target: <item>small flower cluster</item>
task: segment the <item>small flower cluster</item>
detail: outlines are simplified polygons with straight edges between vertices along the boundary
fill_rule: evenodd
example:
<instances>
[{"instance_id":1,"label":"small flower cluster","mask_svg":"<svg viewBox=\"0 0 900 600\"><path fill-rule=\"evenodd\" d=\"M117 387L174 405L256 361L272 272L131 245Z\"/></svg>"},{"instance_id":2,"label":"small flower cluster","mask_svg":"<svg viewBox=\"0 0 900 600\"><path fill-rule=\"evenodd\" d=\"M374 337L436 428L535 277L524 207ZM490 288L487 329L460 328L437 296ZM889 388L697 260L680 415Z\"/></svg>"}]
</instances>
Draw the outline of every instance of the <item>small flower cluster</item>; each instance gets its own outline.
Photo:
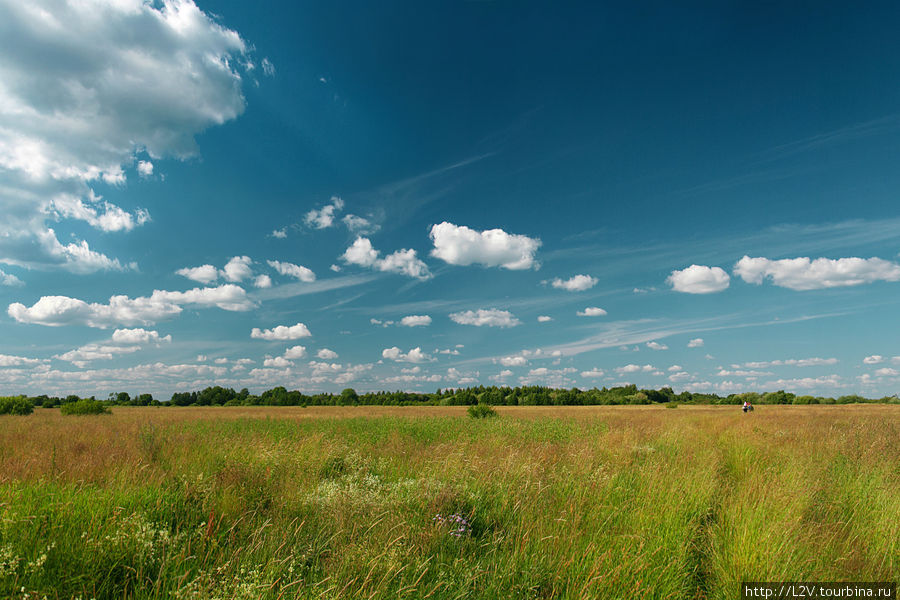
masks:
<instances>
[{"instance_id":1,"label":"small flower cluster","mask_svg":"<svg viewBox=\"0 0 900 600\"><path fill-rule=\"evenodd\" d=\"M439 525L448 528L450 536L458 537L462 537L471 533L471 526L468 520L460 514L454 513L447 516L436 514L433 521Z\"/></svg>"}]
</instances>

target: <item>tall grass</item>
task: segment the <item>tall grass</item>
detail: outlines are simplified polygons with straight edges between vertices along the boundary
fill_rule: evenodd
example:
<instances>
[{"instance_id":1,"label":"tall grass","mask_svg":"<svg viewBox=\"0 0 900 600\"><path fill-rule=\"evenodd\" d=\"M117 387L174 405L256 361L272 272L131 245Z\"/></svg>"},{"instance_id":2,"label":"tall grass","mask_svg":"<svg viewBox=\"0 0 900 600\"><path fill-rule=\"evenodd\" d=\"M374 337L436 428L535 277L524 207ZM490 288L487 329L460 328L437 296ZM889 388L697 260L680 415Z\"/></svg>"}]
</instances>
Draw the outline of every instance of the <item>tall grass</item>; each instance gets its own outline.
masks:
<instances>
[{"instance_id":1,"label":"tall grass","mask_svg":"<svg viewBox=\"0 0 900 600\"><path fill-rule=\"evenodd\" d=\"M900 571L900 484L897 406L834 407L767 407L748 417L730 408L498 408L501 419L469 419L464 408L183 409L115 408L112 416L71 419L43 409L25 417L0 417L0 597L23 598L550 598L733 598L741 580L802 579L833 580L896 580Z\"/></svg>"}]
</instances>

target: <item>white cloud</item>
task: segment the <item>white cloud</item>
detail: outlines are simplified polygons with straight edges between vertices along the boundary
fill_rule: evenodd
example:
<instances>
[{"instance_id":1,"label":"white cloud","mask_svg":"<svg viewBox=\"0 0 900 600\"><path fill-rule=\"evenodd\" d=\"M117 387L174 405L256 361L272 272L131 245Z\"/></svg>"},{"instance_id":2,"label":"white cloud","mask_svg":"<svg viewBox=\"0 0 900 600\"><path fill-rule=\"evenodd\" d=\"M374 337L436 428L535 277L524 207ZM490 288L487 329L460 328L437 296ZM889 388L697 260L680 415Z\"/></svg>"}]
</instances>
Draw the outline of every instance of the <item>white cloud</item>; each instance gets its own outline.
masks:
<instances>
[{"instance_id":1,"label":"white cloud","mask_svg":"<svg viewBox=\"0 0 900 600\"><path fill-rule=\"evenodd\" d=\"M553 320L551 316L541 315L537 317L537 321L541 323L549 322Z\"/></svg>"},{"instance_id":2,"label":"white cloud","mask_svg":"<svg viewBox=\"0 0 900 600\"><path fill-rule=\"evenodd\" d=\"M671 365L667 370L667 371L672 372L682 371L683 367L679 365Z\"/></svg>"},{"instance_id":3,"label":"white cloud","mask_svg":"<svg viewBox=\"0 0 900 600\"><path fill-rule=\"evenodd\" d=\"M642 366L635 364L629 364L622 367L615 368L616 373L620 374L624 374L641 372L645 372L653 373L658 370L652 365L648 364Z\"/></svg>"},{"instance_id":4,"label":"white cloud","mask_svg":"<svg viewBox=\"0 0 900 600\"><path fill-rule=\"evenodd\" d=\"M427 315L410 315L402 318L399 324L406 327L429 326L432 322L432 318Z\"/></svg>"},{"instance_id":5,"label":"white cloud","mask_svg":"<svg viewBox=\"0 0 900 600\"><path fill-rule=\"evenodd\" d=\"M378 225L374 224L368 219L352 214L348 214L343 217L342 221L351 232L361 234L368 234L376 232L380 228Z\"/></svg>"},{"instance_id":6,"label":"white cloud","mask_svg":"<svg viewBox=\"0 0 900 600\"><path fill-rule=\"evenodd\" d=\"M240 282L252 275L252 271L250 267L252 260L246 256L235 256L228 261L222 272L222 276L229 282Z\"/></svg>"},{"instance_id":7,"label":"white cloud","mask_svg":"<svg viewBox=\"0 0 900 600\"><path fill-rule=\"evenodd\" d=\"M661 344L655 341L651 341L646 343L647 347L653 350L659 351L668 349L668 345Z\"/></svg>"},{"instance_id":8,"label":"white cloud","mask_svg":"<svg viewBox=\"0 0 900 600\"><path fill-rule=\"evenodd\" d=\"M572 292L579 291L583 291L592 288L598 283L598 279L588 275L580 274L574 276L567 280L563 280L559 278L555 278L552 282L552 287Z\"/></svg>"},{"instance_id":9,"label":"white cloud","mask_svg":"<svg viewBox=\"0 0 900 600\"><path fill-rule=\"evenodd\" d=\"M293 366L294 363L287 359L279 356L280 357L269 357L264 360L263 366L273 368L284 368L288 367Z\"/></svg>"},{"instance_id":10,"label":"white cloud","mask_svg":"<svg viewBox=\"0 0 900 600\"><path fill-rule=\"evenodd\" d=\"M305 221L307 225L316 229L324 229L332 226L335 217L335 213L343 209L344 204L343 200L338 197L331 197L331 203L318 210L313 209L306 214Z\"/></svg>"},{"instance_id":11,"label":"white cloud","mask_svg":"<svg viewBox=\"0 0 900 600\"><path fill-rule=\"evenodd\" d=\"M34 366L44 364L49 361L42 359L36 359L12 355L0 354L0 367L5 368L11 367Z\"/></svg>"},{"instance_id":12,"label":"white cloud","mask_svg":"<svg viewBox=\"0 0 900 600\"><path fill-rule=\"evenodd\" d=\"M273 283L271 279L268 275L263 274L258 276L254 280L253 285L257 288L264 289L272 287Z\"/></svg>"},{"instance_id":13,"label":"white cloud","mask_svg":"<svg viewBox=\"0 0 900 600\"><path fill-rule=\"evenodd\" d=\"M276 229L271 232L269 236L279 239L285 239L287 236L287 231L285 226L280 229Z\"/></svg>"},{"instance_id":14,"label":"white cloud","mask_svg":"<svg viewBox=\"0 0 900 600\"><path fill-rule=\"evenodd\" d=\"M542 244L539 239L516 234L509 234L501 229L479 231L463 226L458 226L448 222L443 222L432 226L430 236L434 244L431 255L450 264L464 266L474 264L479 264L488 267L500 267L512 270L519 270L539 267L535 260L535 253Z\"/></svg>"},{"instance_id":15,"label":"white cloud","mask_svg":"<svg viewBox=\"0 0 900 600\"><path fill-rule=\"evenodd\" d=\"M136 345L126 346L103 344L88 344L60 355L54 357L60 360L70 362L81 368L85 367L89 362L97 360L111 360L116 354L127 354L136 352L140 350L140 346Z\"/></svg>"},{"instance_id":16,"label":"white cloud","mask_svg":"<svg viewBox=\"0 0 900 600\"><path fill-rule=\"evenodd\" d=\"M900 372L892 368L887 367L883 368L875 370L875 375L881 377L888 376L892 377L900 375Z\"/></svg>"},{"instance_id":17,"label":"white cloud","mask_svg":"<svg viewBox=\"0 0 900 600\"><path fill-rule=\"evenodd\" d=\"M357 237L353 244L348 248L341 257L345 262L386 272L400 273L418 279L428 279L432 276L426 264L418 258L415 250L409 249L399 250L387 256L383 259L379 258L379 251L374 249L369 239L364 237Z\"/></svg>"},{"instance_id":18,"label":"white cloud","mask_svg":"<svg viewBox=\"0 0 900 600\"><path fill-rule=\"evenodd\" d=\"M161 337L157 331L140 328L133 329L116 329L113 333L111 337L112 342L119 344L142 344L166 342L171 342L173 336L169 335Z\"/></svg>"},{"instance_id":19,"label":"white cloud","mask_svg":"<svg viewBox=\"0 0 900 600\"><path fill-rule=\"evenodd\" d=\"M268 260L268 265L275 269L281 275L293 277L301 281L309 283L315 281L316 277L313 271L306 267L287 262L282 262L275 260Z\"/></svg>"},{"instance_id":20,"label":"white cloud","mask_svg":"<svg viewBox=\"0 0 900 600\"><path fill-rule=\"evenodd\" d=\"M784 389L789 391L796 389L814 389L818 388L827 390L835 388L841 388L846 387L840 376L834 374L813 378L805 377L807 378L780 379L766 382L766 386L771 389Z\"/></svg>"},{"instance_id":21,"label":"white cloud","mask_svg":"<svg viewBox=\"0 0 900 600\"><path fill-rule=\"evenodd\" d=\"M528 364L527 359L523 356L519 355L517 356L509 356L500 358L498 362L503 366L510 367L515 367L524 366Z\"/></svg>"},{"instance_id":22,"label":"white cloud","mask_svg":"<svg viewBox=\"0 0 900 600\"><path fill-rule=\"evenodd\" d=\"M767 277L774 285L798 291L857 285L881 281L900 281L900 265L878 258L858 258L854 257L837 259L819 258L811 261L807 256L792 259L772 260L760 257L754 258L745 255L734 267L734 273L742 278L745 282L760 285Z\"/></svg>"},{"instance_id":23,"label":"white cloud","mask_svg":"<svg viewBox=\"0 0 900 600\"><path fill-rule=\"evenodd\" d=\"M0 270L0 285L8 286L12 287L15 286L21 286L25 284L17 277L15 275L6 273L2 270Z\"/></svg>"},{"instance_id":24,"label":"white cloud","mask_svg":"<svg viewBox=\"0 0 900 600\"><path fill-rule=\"evenodd\" d=\"M119 325L147 325L163 319L174 317L181 313L184 305L194 305L202 307L216 306L224 310L243 311L253 308L254 304L247 298L245 290L233 284L228 284L213 288L196 288L183 292L155 290L150 297L129 298L123 295L109 297L109 304L89 303L82 300L65 296L44 296L30 308L20 303L9 304L8 315L20 322L52 326L81 325L103 328Z\"/></svg>"},{"instance_id":25,"label":"white cloud","mask_svg":"<svg viewBox=\"0 0 900 600\"><path fill-rule=\"evenodd\" d=\"M324 360L331 360L335 359L339 357L338 353L332 350L326 348L322 348L317 353L317 357Z\"/></svg>"},{"instance_id":26,"label":"white cloud","mask_svg":"<svg viewBox=\"0 0 900 600\"><path fill-rule=\"evenodd\" d=\"M694 338L689 341L687 345L688 348L694 348L703 347L704 345L704 339L702 338Z\"/></svg>"},{"instance_id":27,"label":"white cloud","mask_svg":"<svg viewBox=\"0 0 900 600\"><path fill-rule=\"evenodd\" d=\"M879 364L885 360L883 356L879 355L872 355L864 358L863 360L864 364Z\"/></svg>"},{"instance_id":28,"label":"white cloud","mask_svg":"<svg viewBox=\"0 0 900 600\"><path fill-rule=\"evenodd\" d=\"M254 327L251 331L251 338L255 339L274 340L293 340L311 336L311 333L305 324L298 323L292 326L279 325L271 329L262 330Z\"/></svg>"},{"instance_id":29,"label":"white cloud","mask_svg":"<svg viewBox=\"0 0 900 600\"><path fill-rule=\"evenodd\" d=\"M433 360L431 356L422 351L420 347L413 348L408 353L404 353L396 346L391 348L387 348L382 351L382 358L392 360L398 362L403 362L416 363L427 362Z\"/></svg>"},{"instance_id":30,"label":"white cloud","mask_svg":"<svg viewBox=\"0 0 900 600\"><path fill-rule=\"evenodd\" d=\"M581 311L577 311L577 316L587 317L604 316L608 314L606 310L598 307L588 307Z\"/></svg>"},{"instance_id":31,"label":"white cloud","mask_svg":"<svg viewBox=\"0 0 900 600\"><path fill-rule=\"evenodd\" d=\"M510 311L495 309L479 309L476 311L468 310L450 314L450 319L459 324L478 326L503 327L511 327L519 325L521 323Z\"/></svg>"},{"instance_id":32,"label":"white cloud","mask_svg":"<svg viewBox=\"0 0 900 600\"><path fill-rule=\"evenodd\" d=\"M149 177L153 175L154 169L154 164L150 161L142 160L138 162L137 167L138 173L143 177Z\"/></svg>"},{"instance_id":33,"label":"white cloud","mask_svg":"<svg viewBox=\"0 0 900 600\"><path fill-rule=\"evenodd\" d=\"M586 378L599 378L605 375L605 373L602 369L594 368L589 371L585 371L581 372L581 377Z\"/></svg>"},{"instance_id":34,"label":"white cloud","mask_svg":"<svg viewBox=\"0 0 900 600\"><path fill-rule=\"evenodd\" d=\"M745 362L742 366L746 368L757 369L769 368L775 366L782 366L805 367L833 365L839 362L837 358L824 358L812 357L814 358L777 360L769 361L765 361Z\"/></svg>"},{"instance_id":35,"label":"white cloud","mask_svg":"<svg viewBox=\"0 0 900 600\"><path fill-rule=\"evenodd\" d=\"M679 371L671 374L668 378L670 382L676 383L688 381L693 378L690 374L684 371Z\"/></svg>"},{"instance_id":36,"label":"white cloud","mask_svg":"<svg viewBox=\"0 0 900 600\"><path fill-rule=\"evenodd\" d=\"M187 278L204 284L208 284L218 279L219 273L217 268L210 264L205 264L198 267L188 267L177 270L175 273Z\"/></svg>"},{"instance_id":37,"label":"white cloud","mask_svg":"<svg viewBox=\"0 0 900 600\"><path fill-rule=\"evenodd\" d=\"M290 360L302 358L306 355L306 347L300 345L296 345L284 351L284 358Z\"/></svg>"},{"instance_id":38,"label":"white cloud","mask_svg":"<svg viewBox=\"0 0 900 600\"><path fill-rule=\"evenodd\" d=\"M675 291L694 294L705 294L723 291L730 286L730 276L721 268L693 264L682 270L673 270L666 281Z\"/></svg>"},{"instance_id":39,"label":"white cloud","mask_svg":"<svg viewBox=\"0 0 900 600\"><path fill-rule=\"evenodd\" d=\"M101 200L90 187L97 181L119 186L126 182L126 170L136 165L138 175L147 176L153 160L166 156L185 158L195 153L194 134L235 118L244 111L241 69L250 62L248 47L239 34L226 28L188 0L176 2L156 3L132 1L54 3L44 6L37 2L7 2L3 10L3 34L0 39L0 78L3 82L0 105L0 190L0 262L30 267L57 267L80 273L121 268L120 262L92 250L84 239L63 247L47 224L53 219L79 219L102 231L127 231L147 220L149 215L141 209L128 210Z\"/></svg>"},{"instance_id":40,"label":"white cloud","mask_svg":"<svg viewBox=\"0 0 900 600\"><path fill-rule=\"evenodd\" d=\"M160 337L157 331L152 331L139 328L134 329L118 329L114 331L109 341L98 343L90 343L54 357L60 360L70 362L83 369L89 362L97 360L110 360L120 354L129 354L139 351L142 345L153 343L158 345L163 342L172 342L171 335Z\"/></svg>"}]
</instances>

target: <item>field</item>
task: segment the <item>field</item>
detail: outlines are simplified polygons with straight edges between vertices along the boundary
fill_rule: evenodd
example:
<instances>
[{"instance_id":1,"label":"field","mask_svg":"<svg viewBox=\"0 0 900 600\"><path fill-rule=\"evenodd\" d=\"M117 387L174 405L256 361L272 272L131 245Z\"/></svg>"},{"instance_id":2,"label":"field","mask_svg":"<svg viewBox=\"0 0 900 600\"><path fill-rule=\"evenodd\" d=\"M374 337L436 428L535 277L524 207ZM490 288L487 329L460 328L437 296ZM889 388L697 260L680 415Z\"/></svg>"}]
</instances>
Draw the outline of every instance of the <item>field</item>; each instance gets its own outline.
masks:
<instances>
[{"instance_id":1,"label":"field","mask_svg":"<svg viewBox=\"0 0 900 600\"><path fill-rule=\"evenodd\" d=\"M463 408L338 407L323 408L113 408L113 415L63 416L55 409L38 409L30 416L0 416L0 598L436 598L735 598L740 580L898 580L900 569L900 406L765 406L746 416L736 407L633 407L499 408L500 418L471 420Z\"/></svg>"}]
</instances>

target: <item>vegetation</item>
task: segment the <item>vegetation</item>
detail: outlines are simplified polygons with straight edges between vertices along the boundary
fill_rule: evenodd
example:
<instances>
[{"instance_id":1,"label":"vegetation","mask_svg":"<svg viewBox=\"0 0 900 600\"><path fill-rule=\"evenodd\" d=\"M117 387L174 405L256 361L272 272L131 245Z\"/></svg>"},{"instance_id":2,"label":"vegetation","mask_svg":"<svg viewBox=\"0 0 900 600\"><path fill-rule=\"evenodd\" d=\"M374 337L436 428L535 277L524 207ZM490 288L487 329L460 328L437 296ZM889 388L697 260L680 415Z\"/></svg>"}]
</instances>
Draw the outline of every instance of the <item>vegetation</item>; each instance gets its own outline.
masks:
<instances>
[{"instance_id":1,"label":"vegetation","mask_svg":"<svg viewBox=\"0 0 900 600\"><path fill-rule=\"evenodd\" d=\"M498 414L490 405L483 403L468 406L467 412L470 417L478 419L483 418L489 418L498 416Z\"/></svg>"},{"instance_id":2,"label":"vegetation","mask_svg":"<svg viewBox=\"0 0 900 600\"><path fill-rule=\"evenodd\" d=\"M70 419L55 411L38 411L28 418L0 416L0 598L195 599L424 598L734 598L740 580L897 580L900 575L900 421L897 406L773 406L750 417L732 409L682 405L675 411L654 407L499 407L500 419L469 420L463 407L186 408L177 410L119 407L104 419Z\"/></svg>"},{"instance_id":3,"label":"vegetation","mask_svg":"<svg viewBox=\"0 0 900 600\"><path fill-rule=\"evenodd\" d=\"M110 414L110 409L105 403L92 399L81 399L76 401L65 403L60 406L60 410L63 415L85 415Z\"/></svg>"},{"instance_id":4,"label":"vegetation","mask_svg":"<svg viewBox=\"0 0 900 600\"><path fill-rule=\"evenodd\" d=\"M739 405L746 401L756 404L769 405L793 404L798 405L874 403L900 404L900 399L897 395L874 399L853 395L830 397L799 396L782 390L764 393L751 392L722 396L715 394L684 391L677 394L669 387L658 389L640 389L634 385L584 390L576 388L561 389L538 386L503 387L485 386L438 390L433 393L386 391L359 393L350 387L337 394L324 393L306 394L277 386L258 395L251 394L246 388L239 391L219 386L212 386L199 391L174 393L168 401L161 401L146 393L131 395L127 392L111 393L105 403L110 406L352 406L360 405L381 406L465 406L483 403L495 406L544 406L643 405L664 403L673 407L679 404ZM71 395L64 398L41 396L27 398L34 407L52 408L80 400L78 396Z\"/></svg>"},{"instance_id":5,"label":"vegetation","mask_svg":"<svg viewBox=\"0 0 900 600\"><path fill-rule=\"evenodd\" d=\"M33 413L33 405L25 396L16 396L14 397L0 397L0 415L6 414L19 415L27 415Z\"/></svg>"}]
</instances>

